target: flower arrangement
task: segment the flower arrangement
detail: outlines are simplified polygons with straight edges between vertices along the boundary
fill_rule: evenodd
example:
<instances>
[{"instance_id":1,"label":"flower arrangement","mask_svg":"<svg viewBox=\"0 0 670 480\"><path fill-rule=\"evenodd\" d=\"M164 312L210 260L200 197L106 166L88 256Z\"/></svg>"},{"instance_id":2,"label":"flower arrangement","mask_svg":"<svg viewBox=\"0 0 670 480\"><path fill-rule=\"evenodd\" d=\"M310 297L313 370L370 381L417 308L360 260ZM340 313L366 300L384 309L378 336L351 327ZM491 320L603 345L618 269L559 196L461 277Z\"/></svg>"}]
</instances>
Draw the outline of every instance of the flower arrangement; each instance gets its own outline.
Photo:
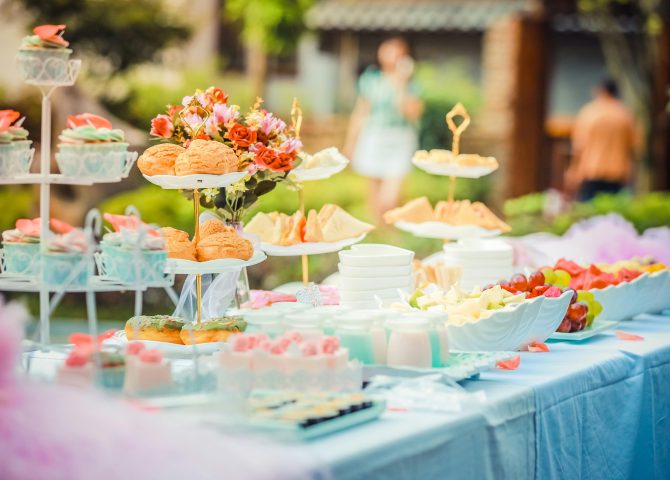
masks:
<instances>
[{"instance_id":1,"label":"flower arrangement","mask_svg":"<svg viewBox=\"0 0 670 480\"><path fill-rule=\"evenodd\" d=\"M239 106L229 102L228 95L218 88L210 87L204 91L198 90L191 96L184 97L181 105L169 105L165 113L157 115L151 122L151 136L187 147L194 138L221 142L234 149L240 161L239 169L248 172L245 177L231 186L220 189L206 189L201 197L201 204L207 208L217 208L219 213L229 222L239 222L246 211L263 195L273 190L278 182L292 183L287 174L301 162L298 154L303 146L295 134L295 128L261 107L262 99L258 99L248 112L242 113Z\"/></svg>"}]
</instances>

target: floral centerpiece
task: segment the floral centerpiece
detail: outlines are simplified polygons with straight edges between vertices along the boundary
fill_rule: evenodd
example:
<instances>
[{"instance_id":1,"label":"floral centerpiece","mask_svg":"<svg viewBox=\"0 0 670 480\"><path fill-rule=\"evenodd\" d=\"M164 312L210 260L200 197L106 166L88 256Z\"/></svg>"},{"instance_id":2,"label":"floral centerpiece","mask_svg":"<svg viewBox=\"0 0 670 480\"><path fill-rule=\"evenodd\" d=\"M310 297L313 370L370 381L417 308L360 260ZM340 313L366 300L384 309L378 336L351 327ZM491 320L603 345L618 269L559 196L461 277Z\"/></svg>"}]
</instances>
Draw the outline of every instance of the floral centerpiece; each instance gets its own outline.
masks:
<instances>
[{"instance_id":1,"label":"floral centerpiece","mask_svg":"<svg viewBox=\"0 0 670 480\"><path fill-rule=\"evenodd\" d=\"M204 91L198 90L191 96L184 97L181 105L169 105L166 113L157 115L151 122L151 135L186 147L196 138L221 142L234 149L240 161L239 171L246 170L247 176L229 187L218 189L205 189L201 198L201 204L207 208L215 208L229 222L240 222L245 212L263 195L273 190L278 182L293 183L287 176L300 162L298 155L303 145L295 134L295 128L261 107L263 100L259 98L248 112L243 113L238 105L229 103L228 95L218 88L210 87Z\"/></svg>"}]
</instances>

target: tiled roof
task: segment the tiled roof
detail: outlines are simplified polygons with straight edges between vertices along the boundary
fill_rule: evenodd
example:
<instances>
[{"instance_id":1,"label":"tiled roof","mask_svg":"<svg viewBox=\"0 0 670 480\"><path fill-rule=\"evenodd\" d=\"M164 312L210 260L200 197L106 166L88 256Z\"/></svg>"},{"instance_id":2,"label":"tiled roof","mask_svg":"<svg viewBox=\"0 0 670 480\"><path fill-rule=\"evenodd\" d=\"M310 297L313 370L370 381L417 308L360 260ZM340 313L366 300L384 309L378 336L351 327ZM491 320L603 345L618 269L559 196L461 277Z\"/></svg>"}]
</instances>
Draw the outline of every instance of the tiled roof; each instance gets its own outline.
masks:
<instances>
[{"instance_id":1,"label":"tiled roof","mask_svg":"<svg viewBox=\"0 0 670 480\"><path fill-rule=\"evenodd\" d=\"M311 28L321 30L381 31L483 31L497 18L508 13L527 10L529 1L525 0L320 0L306 14L307 25Z\"/></svg>"}]
</instances>

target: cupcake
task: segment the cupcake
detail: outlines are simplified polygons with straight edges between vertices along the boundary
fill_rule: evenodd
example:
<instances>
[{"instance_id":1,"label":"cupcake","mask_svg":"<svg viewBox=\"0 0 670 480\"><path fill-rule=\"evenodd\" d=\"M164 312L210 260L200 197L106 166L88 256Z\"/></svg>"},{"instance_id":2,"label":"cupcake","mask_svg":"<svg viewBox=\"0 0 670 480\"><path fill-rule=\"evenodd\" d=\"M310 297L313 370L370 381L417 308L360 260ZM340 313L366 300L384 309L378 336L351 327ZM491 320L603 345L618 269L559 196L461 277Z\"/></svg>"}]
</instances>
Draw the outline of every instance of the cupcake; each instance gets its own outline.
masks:
<instances>
[{"instance_id":1,"label":"cupcake","mask_svg":"<svg viewBox=\"0 0 670 480\"><path fill-rule=\"evenodd\" d=\"M11 110L0 110L0 177L12 177L29 173L30 165L33 159L34 149L31 148L31 141L27 139L28 131L22 127L25 117L21 118L19 112Z\"/></svg>"},{"instance_id":2,"label":"cupcake","mask_svg":"<svg viewBox=\"0 0 670 480\"><path fill-rule=\"evenodd\" d=\"M139 169L143 174L148 176L161 175L175 175L175 162L178 156L186 150L182 146L174 144L163 143L150 147L138 158L137 165Z\"/></svg>"},{"instance_id":3,"label":"cupcake","mask_svg":"<svg viewBox=\"0 0 670 480\"><path fill-rule=\"evenodd\" d=\"M86 256L88 249L88 244L85 233L81 229L75 228L64 234L57 234L47 240L47 252L42 254L42 279L48 285L62 287L83 287L87 284L90 272Z\"/></svg>"},{"instance_id":4,"label":"cupcake","mask_svg":"<svg viewBox=\"0 0 670 480\"><path fill-rule=\"evenodd\" d=\"M188 148L178 156L175 162L175 171L176 175L181 176L195 174L212 174L219 175L238 171L239 160L233 149L226 145L220 142L197 139L191 142Z\"/></svg>"},{"instance_id":5,"label":"cupcake","mask_svg":"<svg viewBox=\"0 0 670 480\"><path fill-rule=\"evenodd\" d=\"M4 272L26 274L31 275L39 273L40 261L40 218L33 219L20 219L16 221L15 229L4 231L2 234L2 240L4 264ZM63 234L73 230L74 227L64 222L51 218L50 225L51 230L59 234Z\"/></svg>"},{"instance_id":6,"label":"cupcake","mask_svg":"<svg viewBox=\"0 0 670 480\"><path fill-rule=\"evenodd\" d=\"M47 85L67 84L75 80L70 77L68 65L72 50L68 49L69 43L62 38L66 25L42 25L34 28L33 35L26 36L22 41L17 57L20 73L25 82Z\"/></svg>"},{"instance_id":7,"label":"cupcake","mask_svg":"<svg viewBox=\"0 0 670 480\"><path fill-rule=\"evenodd\" d=\"M104 213L104 219L113 225L113 231L104 235L101 244L101 260L105 276L114 278L123 283L142 283L146 284L162 281L167 260L167 252L165 248L165 241L159 230L153 229L142 223L137 217L131 216L115 215ZM141 260L139 266L137 260L137 254Z\"/></svg>"},{"instance_id":8,"label":"cupcake","mask_svg":"<svg viewBox=\"0 0 670 480\"><path fill-rule=\"evenodd\" d=\"M169 362L165 361L160 351L147 349L143 343L137 342L133 342L128 345L126 363L126 372L123 387L124 393L131 395L155 393L164 393L167 389L173 385L171 366Z\"/></svg>"},{"instance_id":9,"label":"cupcake","mask_svg":"<svg viewBox=\"0 0 670 480\"><path fill-rule=\"evenodd\" d=\"M118 129L112 129L111 123L102 117L87 113L74 116L69 116L67 120L67 127L59 137L58 151L56 158L60 171L64 176L77 177L115 178L125 174L128 157L128 144L124 142L124 133Z\"/></svg>"}]
</instances>

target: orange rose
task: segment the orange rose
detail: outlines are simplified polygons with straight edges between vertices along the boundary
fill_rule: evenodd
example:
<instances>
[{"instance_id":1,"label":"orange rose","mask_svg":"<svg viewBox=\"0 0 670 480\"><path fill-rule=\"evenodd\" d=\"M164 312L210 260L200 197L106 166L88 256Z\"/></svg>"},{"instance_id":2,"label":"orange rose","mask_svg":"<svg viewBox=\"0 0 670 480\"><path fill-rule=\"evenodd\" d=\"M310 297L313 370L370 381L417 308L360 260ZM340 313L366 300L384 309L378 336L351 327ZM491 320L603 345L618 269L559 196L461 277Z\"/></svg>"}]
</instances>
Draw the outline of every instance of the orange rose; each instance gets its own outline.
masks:
<instances>
[{"instance_id":1,"label":"orange rose","mask_svg":"<svg viewBox=\"0 0 670 480\"><path fill-rule=\"evenodd\" d=\"M264 146L259 146L255 155L255 163L261 167L274 171L288 171L292 169L292 159L290 155Z\"/></svg>"},{"instance_id":2,"label":"orange rose","mask_svg":"<svg viewBox=\"0 0 670 480\"><path fill-rule=\"evenodd\" d=\"M151 122L151 129L150 134L154 136L165 138L169 138L172 136L174 129L171 119L166 115L161 114L156 116Z\"/></svg>"},{"instance_id":3,"label":"orange rose","mask_svg":"<svg viewBox=\"0 0 670 480\"><path fill-rule=\"evenodd\" d=\"M244 126L240 124L235 124L225 135L225 137L232 141L235 145L241 147L246 148L255 143L257 138L257 131L253 129Z\"/></svg>"},{"instance_id":4,"label":"orange rose","mask_svg":"<svg viewBox=\"0 0 670 480\"><path fill-rule=\"evenodd\" d=\"M228 95L220 89L216 87L211 87L206 90L206 94L212 99L212 103L219 103L223 104L228 102Z\"/></svg>"}]
</instances>

